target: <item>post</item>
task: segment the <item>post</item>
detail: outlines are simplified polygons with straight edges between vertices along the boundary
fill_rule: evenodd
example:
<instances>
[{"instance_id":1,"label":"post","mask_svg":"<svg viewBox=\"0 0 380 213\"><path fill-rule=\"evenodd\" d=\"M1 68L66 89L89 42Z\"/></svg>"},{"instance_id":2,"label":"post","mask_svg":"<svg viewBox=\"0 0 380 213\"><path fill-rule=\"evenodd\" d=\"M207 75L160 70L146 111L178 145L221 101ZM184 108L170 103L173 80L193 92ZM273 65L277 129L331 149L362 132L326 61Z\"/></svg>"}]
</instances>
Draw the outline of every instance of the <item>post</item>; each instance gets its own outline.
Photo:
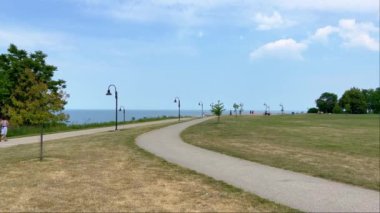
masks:
<instances>
[{"instance_id":1,"label":"post","mask_svg":"<svg viewBox=\"0 0 380 213\"><path fill-rule=\"evenodd\" d=\"M178 100L178 122L180 122L180 101L179 97L175 97L174 102L175 103L177 103Z\"/></svg>"},{"instance_id":2,"label":"post","mask_svg":"<svg viewBox=\"0 0 380 213\"><path fill-rule=\"evenodd\" d=\"M43 134L44 126L42 123L41 127L40 140L40 161L44 160L43 159Z\"/></svg>"},{"instance_id":3,"label":"post","mask_svg":"<svg viewBox=\"0 0 380 213\"><path fill-rule=\"evenodd\" d=\"M125 109L123 109L123 120L125 124Z\"/></svg>"},{"instance_id":4,"label":"post","mask_svg":"<svg viewBox=\"0 0 380 213\"><path fill-rule=\"evenodd\" d=\"M201 113L201 118L205 117L204 116L203 103L204 102L199 102L198 105L202 107L201 108L202 112L201 111L202 115Z\"/></svg>"},{"instance_id":5,"label":"post","mask_svg":"<svg viewBox=\"0 0 380 213\"><path fill-rule=\"evenodd\" d=\"M116 90L116 86L115 88L115 93L116 105L115 112L116 118L115 131L118 130L118 94Z\"/></svg>"},{"instance_id":6,"label":"post","mask_svg":"<svg viewBox=\"0 0 380 213\"><path fill-rule=\"evenodd\" d=\"M180 109L180 100L178 100L178 111L179 109L178 114L178 118L179 120L178 121L180 122L180 116L181 118Z\"/></svg>"}]
</instances>

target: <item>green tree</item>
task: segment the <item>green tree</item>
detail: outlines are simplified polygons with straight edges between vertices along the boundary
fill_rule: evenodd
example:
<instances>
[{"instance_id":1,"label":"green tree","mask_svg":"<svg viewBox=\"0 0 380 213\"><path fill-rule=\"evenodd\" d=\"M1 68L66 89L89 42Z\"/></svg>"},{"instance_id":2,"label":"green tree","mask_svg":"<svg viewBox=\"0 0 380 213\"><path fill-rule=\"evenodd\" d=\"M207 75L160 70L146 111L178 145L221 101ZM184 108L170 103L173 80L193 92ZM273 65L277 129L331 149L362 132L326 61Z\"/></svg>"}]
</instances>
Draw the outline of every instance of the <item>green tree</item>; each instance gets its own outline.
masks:
<instances>
[{"instance_id":1,"label":"green tree","mask_svg":"<svg viewBox=\"0 0 380 213\"><path fill-rule=\"evenodd\" d=\"M224 105L224 104L220 102L220 100L218 100L218 102L215 104L211 104L211 112L218 117L218 122L220 121L220 117L222 114L224 110L225 112Z\"/></svg>"},{"instance_id":2,"label":"green tree","mask_svg":"<svg viewBox=\"0 0 380 213\"><path fill-rule=\"evenodd\" d=\"M362 92L365 98L367 106L367 112L372 113L380 113L380 87L379 87L374 90L375 89L362 89Z\"/></svg>"},{"instance_id":3,"label":"green tree","mask_svg":"<svg viewBox=\"0 0 380 213\"><path fill-rule=\"evenodd\" d=\"M314 107L313 107L309 109L308 109L307 113L318 113L318 109Z\"/></svg>"},{"instance_id":4,"label":"green tree","mask_svg":"<svg viewBox=\"0 0 380 213\"><path fill-rule=\"evenodd\" d=\"M235 116L237 116L238 108L239 110L239 105L236 103L234 103L233 106L235 114Z\"/></svg>"},{"instance_id":5,"label":"green tree","mask_svg":"<svg viewBox=\"0 0 380 213\"><path fill-rule=\"evenodd\" d=\"M64 80L53 80L54 73L58 69L54 66L46 64L45 60L47 55L40 51L29 54L24 50L19 49L12 43L8 49L8 53L2 54L0 56L0 107L1 113L10 116L12 124L27 125L39 124L41 119L47 122L52 122L63 119L62 114L58 113L63 110L66 103L66 95L63 90L66 86Z\"/></svg>"},{"instance_id":6,"label":"green tree","mask_svg":"<svg viewBox=\"0 0 380 213\"><path fill-rule=\"evenodd\" d=\"M61 111L65 104L65 95L63 92L55 93L48 89L48 87L45 83L37 81L35 74L29 69L25 69L25 70L20 77L17 84L13 90L10 100L10 104L4 107L5 114L11 117L13 124L18 125L40 125L53 122L62 121L66 119L66 116Z\"/></svg>"},{"instance_id":7,"label":"green tree","mask_svg":"<svg viewBox=\"0 0 380 213\"><path fill-rule=\"evenodd\" d=\"M363 114L367 113L367 106L366 99L361 90L357 88L352 88L349 90L345 91L345 92L339 101L339 104L340 106L345 108L347 113L350 113L348 109L351 109L350 110L352 114Z\"/></svg>"},{"instance_id":8,"label":"green tree","mask_svg":"<svg viewBox=\"0 0 380 213\"><path fill-rule=\"evenodd\" d=\"M244 105L245 104L241 103L239 105L239 115L242 115L243 110L244 111L243 107Z\"/></svg>"},{"instance_id":9,"label":"green tree","mask_svg":"<svg viewBox=\"0 0 380 213\"><path fill-rule=\"evenodd\" d=\"M316 104L319 109L319 111L326 113L332 113L334 107L337 103L337 95L333 93L324 92L316 101Z\"/></svg>"},{"instance_id":10,"label":"green tree","mask_svg":"<svg viewBox=\"0 0 380 213\"><path fill-rule=\"evenodd\" d=\"M371 106L374 113L380 113L380 87L378 87L373 93L370 99Z\"/></svg>"},{"instance_id":11,"label":"green tree","mask_svg":"<svg viewBox=\"0 0 380 213\"><path fill-rule=\"evenodd\" d=\"M350 104L346 104L345 103L344 108L345 113L351 114L352 112Z\"/></svg>"},{"instance_id":12,"label":"green tree","mask_svg":"<svg viewBox=\"0 0 380 213\"><path fill-rule=\"evenodd\" d=\"M342 113L342 108L338 105L340 104L336 103L333 109L333 113L335 114L339 114Z\"/></svg>"}]
</instances>

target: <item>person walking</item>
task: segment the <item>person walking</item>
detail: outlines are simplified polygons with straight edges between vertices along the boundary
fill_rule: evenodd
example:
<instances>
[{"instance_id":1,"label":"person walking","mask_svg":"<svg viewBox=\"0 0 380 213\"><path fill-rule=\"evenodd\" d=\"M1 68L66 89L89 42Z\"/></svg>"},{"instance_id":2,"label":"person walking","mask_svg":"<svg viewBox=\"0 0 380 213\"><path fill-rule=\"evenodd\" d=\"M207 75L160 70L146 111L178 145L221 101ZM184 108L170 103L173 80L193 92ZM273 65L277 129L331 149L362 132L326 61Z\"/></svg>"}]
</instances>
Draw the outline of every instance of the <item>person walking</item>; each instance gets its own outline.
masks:
<instances>
[{"instance_id":1,"label":"person walking","mask_svg":"<svg viewBox=\"0 0 380 213\"><path fill-rule=\"evenodd\" d=\"M2 140L7 141L7 132L9 124L9 122L7 118L3 118L3 120L2 118L0 122L1 128L1 134L0 143Z\"/></svg>"}]
</instances>

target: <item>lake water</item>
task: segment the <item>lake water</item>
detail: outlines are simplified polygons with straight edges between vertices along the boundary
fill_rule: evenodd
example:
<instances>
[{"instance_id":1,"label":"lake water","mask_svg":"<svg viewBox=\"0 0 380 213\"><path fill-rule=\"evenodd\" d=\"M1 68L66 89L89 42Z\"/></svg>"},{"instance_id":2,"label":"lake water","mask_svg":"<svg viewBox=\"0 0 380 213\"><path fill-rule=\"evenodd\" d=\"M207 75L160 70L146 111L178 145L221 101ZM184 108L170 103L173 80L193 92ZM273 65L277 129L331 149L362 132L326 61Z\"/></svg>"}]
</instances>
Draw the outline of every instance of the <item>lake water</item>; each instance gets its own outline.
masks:
<instances>
[{"instance_id":1,"label":"lake water","mask_svg":"<svg viewBox=\"0 0 380 213\"><path fill-rule=\"evenodd\" d=\"M115 121L115 110L65 110L64 113L70 115L69 119L68 124L78 124L95 123L104 122ZM178 117L178 110L125 110L125 120L128 121L132 120L132 118L138 119L143 118L152 118L166 116L173 116ZM201 117L201 110L181 110L181 116L192 116ZM123 121L124 119L123 111L118 111L118 121ZM209 113L206 110L205 113Z\"/></svg>"},{"instance_id":2,"label":"lake water","mask_svg":"<svg viewBox=\"0 0 380 213\"><path fill-rule=\"evenodd\" d=\"M104 122L115 121L115 110L66 110L63 112L70 116L69 119L68 124L76 124L97 123ZM132 118L138 119L143 118L153 118L165 116L169 116L178 117L178 110L125 110L125 120L128 121L132 120ZM200 117L201 115L201 110L181 110L181 116L185 116ZM123 115L123 111L118 111L118 121L124 121ZM280 111L271 111L272 114L280 114ZM255 111L255 114L263 114L263 111ZM229 114L229 110L227 110L222 114L226 115ZM207 114L211 114L211 112L205 110L204 113ZM244 111L243 114L249 114L249 111ZM291 112L285 111L285 113L290 114Z\"/></svg>"}]
</instances>

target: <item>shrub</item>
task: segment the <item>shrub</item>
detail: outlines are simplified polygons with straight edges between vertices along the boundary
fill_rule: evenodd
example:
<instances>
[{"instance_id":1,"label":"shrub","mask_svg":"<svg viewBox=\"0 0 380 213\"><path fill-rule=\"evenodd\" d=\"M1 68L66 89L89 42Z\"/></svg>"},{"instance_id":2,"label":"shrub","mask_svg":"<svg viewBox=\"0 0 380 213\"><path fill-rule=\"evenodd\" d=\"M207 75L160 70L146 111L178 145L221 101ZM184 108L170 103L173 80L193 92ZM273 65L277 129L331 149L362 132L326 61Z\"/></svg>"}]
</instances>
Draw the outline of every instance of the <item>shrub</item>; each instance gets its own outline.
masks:
<instances>
[{"instance_id":1,"label":"shrub","mask_svg":"<svg viewBox=\"0 0 380 213\"><path fill-rule=\"evenodd\" d=\"M309 109L308 109L307 113L318 113L318 109L314 107Z\"/></svg>"}]
</instances>

